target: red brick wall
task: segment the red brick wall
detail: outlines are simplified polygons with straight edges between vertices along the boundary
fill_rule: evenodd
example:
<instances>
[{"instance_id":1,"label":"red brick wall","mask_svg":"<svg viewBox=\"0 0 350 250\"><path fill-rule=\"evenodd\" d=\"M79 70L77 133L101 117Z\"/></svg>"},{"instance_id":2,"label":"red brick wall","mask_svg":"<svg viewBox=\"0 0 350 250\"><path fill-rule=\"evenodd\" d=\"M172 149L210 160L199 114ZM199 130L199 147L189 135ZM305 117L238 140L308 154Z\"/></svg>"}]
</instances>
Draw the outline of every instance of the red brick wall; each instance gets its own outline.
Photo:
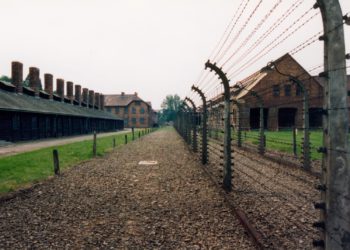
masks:
<instances>
[{"instance_id":1,"label":"red brick wall","mask_svg":"<svg viewBox=\"0 0 350 250\"><path fill-rule=\"evenodd\" d=\"M151 120L151 108L147 103L140 101L132 101L127 107L127 112L125 108L126 107L106 107L107 109L111 109L111 112L115 114L119 117L123 119L124 119L124 126L128 128L134 127L135 128L145 128L152 127ZM135 113L133 113L133 108L135 111ZM142 108L144 111L144 113L142 113ZM143 124L142 122L143 119Z\"/></svg>"},{"instance_id":2,"label":"red brick wall","mask_svg":"<svg viewBox=\"0 0 350 250\"><path fill-rule=\"evenodd\" d=\"M302 91L298 97L296 94L296 84L289 81L288 77L282 75L275 71L271 71L254 87L250 90L259 94L263 98L264 108L269 108L268 115L268 129L274 130L278 129L278 110L282 108L296 108L297 110L295 123L297 127L302 127L302 116L303 112ZM306 72L293 58L286 56L282 61L277 64L277 68L283 73L295 76L299 76L298 78L303 82L309 94L309 108L322 108L323 98L323 90L320 84L312 78ZM241 123L242 122L242 127L249 128L250 124L249 109L254 108L258 108L259 106L257 99L249 93L242 98L244 101ZM278 96L274 96L273 91L273 85L279 85L280 95ZM291 85L291 89L290 96L285 96L285 85Z\"/></svg>"}]
</instances>

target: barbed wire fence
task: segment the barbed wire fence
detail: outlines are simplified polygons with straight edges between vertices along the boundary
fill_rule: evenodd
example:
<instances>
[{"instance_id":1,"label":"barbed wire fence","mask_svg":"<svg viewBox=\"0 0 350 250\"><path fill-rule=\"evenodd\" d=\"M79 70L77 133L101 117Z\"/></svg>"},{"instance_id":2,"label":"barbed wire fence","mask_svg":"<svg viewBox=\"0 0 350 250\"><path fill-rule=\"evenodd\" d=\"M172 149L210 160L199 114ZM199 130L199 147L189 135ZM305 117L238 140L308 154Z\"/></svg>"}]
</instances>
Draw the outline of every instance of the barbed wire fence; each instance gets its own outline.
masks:
<instances>
[{"instance_id":1,"label":"barbed wire fence","mask_svg":"<svg viewBox=\"0 0 350 250\"><path fill-rule=\"evenodd\" d=\"M343 15L338 0L303 1L299 0L286 3L280 0L273 1L267 8L262 1L241 0L228 26L185 99L174 126L204 165L220 184L238 207L245 212L261 234L265 248L287 248L293 246L298 249L309 248L312 241L313 246L328 249L350 249L348 237L350 230L349 216L350 210L350 173L348 139L348 128L349 106L347 96L346 71L350 66L346 62L350 57L345 51L344 29L350 22L349 13ZM315 55L312 68L304 69L293 57L303 58L308 52L318 50L324 46L324 54ZM316 33L312 24L322 17L323 28ZM301 42L301 34L312 34Z\"/></svg>"}]
</instances>

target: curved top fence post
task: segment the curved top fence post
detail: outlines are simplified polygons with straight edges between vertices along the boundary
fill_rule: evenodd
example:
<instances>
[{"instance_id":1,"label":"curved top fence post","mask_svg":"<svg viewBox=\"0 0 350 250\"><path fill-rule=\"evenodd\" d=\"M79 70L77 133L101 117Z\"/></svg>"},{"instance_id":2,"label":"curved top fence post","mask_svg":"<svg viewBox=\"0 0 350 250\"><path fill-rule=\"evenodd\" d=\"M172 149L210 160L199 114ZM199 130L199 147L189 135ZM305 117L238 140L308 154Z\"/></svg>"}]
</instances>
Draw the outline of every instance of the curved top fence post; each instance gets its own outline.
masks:
<instances>
[{"instance_id":1,"label":"curved top fence post","mask_svg":"<svg viewBox=\"0 0 350 250\"><path fill-rule=\"evenodd\" d=\"M322 197L325 204L317 207L322 209L325 228L324 233L324 241L318 241L318 245L324 245L326 249L350 249L350 223L342 218L348 218L350 213L350 173L348 143L348 122L347 93L346 78L345 47L342 11L338 0L317 0L315 8L319 7L322 15L324 34L323 38L324 42L324 72L319 75L325 77L324 92L324 125L323 123L324 147L319 150L323 153L322 184ZM313 243L317 245L317 241Z\"/></svg>"},{"instance_id":2,"label":"curved top fence post","mask_svg":"<svg viewBox=\"0 0 350 250\"><path fill-rule=\"evenodd\" d=\"M191 89L199 94L202 100L203 113L202 124L202 164L204 164L204 165L208 163L208 154L207 135L207 103L206 98L203 92L197 87L196 87L193 85Z\"/></svg>"},{"instance_id":3,"label":"curved top fence post","mask_svg":"<svg viewBox=\"0 0 350 250\"><path fill-rule=\"evenodd\" d=\"M184 99L184 100L189 102L192 106L193 111L196 112L196 106L192 99L191 99L187 97Z\"/></svg>"},{"instance_id":4,"label":"curved top fence post","mask_svg":"<svg viewBox=\"0 0 350 250\"><path fill-rule=\"evenodd\" d=\"M224 171L223 188L227 191L232 191L232 174L231 157L232 159L231 152L231 131L230 116L231 112L230 105L230 90L229 81L226 75L221 68L217 67L217 65L212 63L208 60L205 65L205 69L209 68L210 70L215 72L219 77L222 81L224 88Z\"/></svg>"},{"instance_id":5,"label":"curved top fence post","mask_svg":"<svg viewBox=\"0 0 350 250\"><path fill-rule=\"evenodd\" d=\"M195 103L190 98L186 97L185 100L185 101L189 102L189 103L192 107L193 112L192 115L191 124L192 122L192 148L194 152L197 152L197 109Z\"/></svg>"}]
</instances>

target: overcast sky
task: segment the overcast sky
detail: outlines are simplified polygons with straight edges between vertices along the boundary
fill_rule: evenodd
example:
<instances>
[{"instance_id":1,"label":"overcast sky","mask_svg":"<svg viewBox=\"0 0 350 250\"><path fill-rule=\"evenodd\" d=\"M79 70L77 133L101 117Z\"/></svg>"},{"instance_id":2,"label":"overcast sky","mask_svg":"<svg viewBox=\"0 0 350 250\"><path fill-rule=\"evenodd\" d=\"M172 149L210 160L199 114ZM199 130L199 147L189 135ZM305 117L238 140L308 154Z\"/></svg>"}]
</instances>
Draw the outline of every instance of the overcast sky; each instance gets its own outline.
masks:
<instances>
[{"instance_id":1,"label":"overcast sky","mask_svg":"<svg viewBox=\"0 0 350 250\"><path fill-rule=\"evenodd\" d=\"M55 78L61 78L105 94L130 93L138 92L145 101L150 101L157 110L167 94L179 94L184 97L198 76L210 54L233 16L241 0L0 0L1 18L0 75L10 75L10 64L14 59L24 63L25 75L31 65L41 69L41 74L52 73ZM290 45L277 50L255 67L265 64L267 59L279 56L299 44L321 28L320 19L315 19L315 23L310 26L309 31L295 36ZM322 54L316 45L297 54L296 58L307 68L321 62ZM248 35L260 20L278 0L265 0L258 13L246 28ZM296 0L284 0L271 17L271 23L289 5ZM315 1L305 0L306 5L296 12L296 16L306 11ZM344 13L350 12L350 0L340 0ZM350 53L350 27L346 26L345 30L347 38L347 52ZM251 0L247 8L253 10L258 0ZM242 73L241 77L258 69L253 67ZM242 15L242 24L249 17ZM246 38L242 32L242 41ZM239 39L235 45L240 46ZM314 58L316 52L319 56ZM234 47L228 51L234 51Z\"/></svg>"}]
</instances>

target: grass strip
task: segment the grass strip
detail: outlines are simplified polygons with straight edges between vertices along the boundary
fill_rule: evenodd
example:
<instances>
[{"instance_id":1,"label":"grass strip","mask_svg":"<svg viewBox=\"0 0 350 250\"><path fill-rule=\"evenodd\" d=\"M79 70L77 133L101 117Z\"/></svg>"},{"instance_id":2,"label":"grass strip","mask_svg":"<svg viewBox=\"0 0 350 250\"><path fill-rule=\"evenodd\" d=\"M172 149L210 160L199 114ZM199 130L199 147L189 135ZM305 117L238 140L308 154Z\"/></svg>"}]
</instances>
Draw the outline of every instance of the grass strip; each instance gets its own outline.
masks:
<instances>
[{"instance_id":1,"label":"grass strip","mask_svg":"<svg viewBox=\"0 0 350 250\"><path fill-rule=\"evenodd\" d=\"M33 183L36 183L48 178L49 176L53 176L53 149L57 149L59 154L60 166L61 171L77 164L83 161L93 158L93 154L92 150L93 146L93 135L91 135L91 139L83 141L57 146L50 147L29 152L22 153L17 155L0 158L0 194L5 193L29 186ZM124 144L125 135L127 135L129 143L132 139L131 131L130 133L119 134L111 136L99 138L97 134L97 156L102 156L113 150L113 138L115 138L117 147ZM138 137L140 129L136 130L135 128L135 141Z\"/></svg>"},{"instance_id":2,"label":"grass strip","mask_svg":"<svg viewBox=\"0 0 350 250\"><path fill-rule=\"evenodd\" d=\"M293 139L293 134L292 130L285 130L283 131L265 131L266 141L266 147L267 149L279 151L288 153L293 154L293 145L292 147ZM322 159L322 154L319 153L315 150L323 145L323 135L322 131L318 130L310 130L311 159L315 159L319 160ZM259 143L258 141L259 131L242 131L242 139L243 141L257 145ZM299 130L296 137L297 148L297 152L298 156L301 156L301 152L303 132ZM245 134L247 135L245 138Z\"/></svg>"}]
</instances>

